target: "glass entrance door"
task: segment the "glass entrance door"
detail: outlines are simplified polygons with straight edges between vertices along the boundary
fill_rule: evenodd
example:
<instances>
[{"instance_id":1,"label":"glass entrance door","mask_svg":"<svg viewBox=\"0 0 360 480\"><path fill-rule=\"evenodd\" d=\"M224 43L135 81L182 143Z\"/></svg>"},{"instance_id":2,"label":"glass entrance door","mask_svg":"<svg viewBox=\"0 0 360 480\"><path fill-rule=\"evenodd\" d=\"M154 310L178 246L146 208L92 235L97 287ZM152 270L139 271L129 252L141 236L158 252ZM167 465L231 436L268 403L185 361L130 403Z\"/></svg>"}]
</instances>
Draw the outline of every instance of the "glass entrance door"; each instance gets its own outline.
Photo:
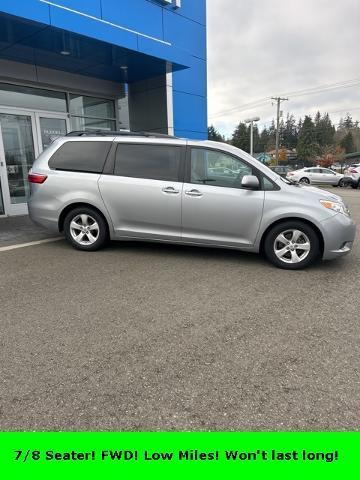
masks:
<instances>
[{"instance_id":1,"label":"glass entrance door","mask_svg":"<svg viewBox=\"0 0 360 480\"><path fill-rule=\"evenodd\" d=\"M2 172L0 176L2 187L2 195L5 213L9 215L19 215L27 213L27 201L29 194L29 186L27 180L28 172L32 165L38 153L35 140L33 128L33 118L32 114L27 115L3 113L0 112L0 168Z\"/></svg>"},{"instance_id":2,"label":"glass entrance door","mask_svg":"<svg viewBox=\"0 0 360 480\"><path fill-rule=\"evenodd\" d=\"M28 173L36 157L46 148L50 145L55 138L66 134L68 129L68 119L63 115L22 111L15 111L5 109L0 111L0 215L24 215L28 213L27 204L30 189L27 179Z\"/></svg>"}]
</instances>

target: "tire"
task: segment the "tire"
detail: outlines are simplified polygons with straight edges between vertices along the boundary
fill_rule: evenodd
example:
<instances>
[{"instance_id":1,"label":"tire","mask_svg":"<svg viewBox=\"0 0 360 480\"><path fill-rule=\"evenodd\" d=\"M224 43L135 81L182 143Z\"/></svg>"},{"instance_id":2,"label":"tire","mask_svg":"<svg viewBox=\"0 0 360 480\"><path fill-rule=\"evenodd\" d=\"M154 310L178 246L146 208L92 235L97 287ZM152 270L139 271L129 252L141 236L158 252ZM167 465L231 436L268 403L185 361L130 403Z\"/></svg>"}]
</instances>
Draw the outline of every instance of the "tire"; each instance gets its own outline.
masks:
<instances>
[{"instance_id":1,"label":"tire","mask_svg":"<svg viewBox=\"0 0 360 480\"><path fill-rule=\"evenodd\" d=\"M290 270L296 270L308 267L320 258L320 242L317 234L311 226L302 221L290 220L274 226L268 233L264 241L264 251L267 258L272 264L279 268ZM306 245L306 249L302 248L301 245Z\"/></svg>"},{"instance_id":2,"label":"tire","mask_svg":"<svg viewBox=\"0 0 360 480\"><path fill-rule=\"evenodd\" d=\"M64 223L64 235L74 248L86 251L95 251L100 249L107 243L108 237L108 226L106 220L96 210L89 207L78 207L68 213L65 218Z\"/></svg>"},{"instance_id":3,"label":"tire","mask_svg":"<svg viewBox=\"0 0 360 480\"><path fill-rule=\"evenodd\" d=\"M338 182L338 187L343 188L347 187L347 183L344 179L340 179L339 184Z\"/></svg>"},{"instance_id":4,"label":"tire","mask_svg":"<svg viewBox=\"0 0 360 480\"><path fill-rule=\"evenodd\" d=\"M304 177L300 179L299 182L299 183L308 185L310 184L310 180L308 178Z\"/></svg>"}]
</instances>

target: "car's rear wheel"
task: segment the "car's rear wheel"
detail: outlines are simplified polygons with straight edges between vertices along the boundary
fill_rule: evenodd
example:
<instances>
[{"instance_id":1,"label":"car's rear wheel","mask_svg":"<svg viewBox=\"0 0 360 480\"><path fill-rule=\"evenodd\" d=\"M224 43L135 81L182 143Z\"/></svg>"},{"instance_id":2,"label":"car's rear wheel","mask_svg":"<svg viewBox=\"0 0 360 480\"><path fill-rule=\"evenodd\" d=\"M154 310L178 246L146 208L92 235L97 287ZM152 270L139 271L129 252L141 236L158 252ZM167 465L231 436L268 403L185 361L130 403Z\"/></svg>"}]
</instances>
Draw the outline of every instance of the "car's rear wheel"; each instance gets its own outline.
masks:
<instances>
[{"instance_id":1,"label":"car's rear wheel","mask_svg":"<svg viewBox=\"0 0 360 480\"><path fill-rule=\"evenodd\" d=\"M312 227L305 223L300 221L287 221L273 227L268 233L265 239L264 246L265 254L269 261L279 268L291 270L295 270L307 267L316 261L320 256L320 243L317 234Z\"/></svg>"},{"instance_id":2,"label":"car's rear wheel","mask_svg":"<svg viewBox=\"0 0 360 480\"><path fill-rule=\"evenodd\" d=\"M306 185L310 184L310 180L308 178L304 177L300 179L299 182L300 184L304 184Z\"/></svg>"},{"instance_id":3,"label":"car's rear wheel","mask_svg":"<svg viewBox=\"0 0 360 480\"><path fill-rule=\"evenodd\" d=\"M108 230L106 222L102 216L96 210L89 207L78 207L68 213L64 222L64 232L67 239L75 248L88 251L94 251L99 249L104 246L108 238Z\"/></svg>"},{"instance_id":4,"label":"car's rear wheel","mask_svg":"<svg viewBox=\"0 0 360 480\"><path fill-rule=\"evenodd\" d=\"M341 188L343 188L347 186L347 183L343 178L339 180L338 186Z\"/></svg>"}]
</instances>

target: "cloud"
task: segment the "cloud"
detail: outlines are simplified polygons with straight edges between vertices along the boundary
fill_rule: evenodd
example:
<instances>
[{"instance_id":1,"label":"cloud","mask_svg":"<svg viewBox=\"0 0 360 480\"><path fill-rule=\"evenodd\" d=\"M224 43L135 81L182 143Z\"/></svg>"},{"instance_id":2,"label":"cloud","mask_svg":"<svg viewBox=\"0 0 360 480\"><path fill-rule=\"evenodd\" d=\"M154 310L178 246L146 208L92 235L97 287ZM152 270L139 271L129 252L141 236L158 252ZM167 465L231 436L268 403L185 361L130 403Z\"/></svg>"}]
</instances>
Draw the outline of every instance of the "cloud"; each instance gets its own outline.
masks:
<instances>
[{"instance_id":1,"label":"cloud","mask_svg":"<svg viewBox=\"0 0 360 480\"><path fill-rule=\"evenodd\" d=\"M282 0L208 0L209 113L209 120L229 136L239 121L250 115L259 115L263 124L271 121L276 111L270 100L257 108L220 114L229 109L272 96L358 78L359 84L355 87L333 90L313 95L292 98L282 105L285 114L289 112L301 117L306 113L315 113L318 109L330 112L335 122L349 111L356 118L360 118L360 27L360 0L354 0Z\"/></svg>"}]
</instances>

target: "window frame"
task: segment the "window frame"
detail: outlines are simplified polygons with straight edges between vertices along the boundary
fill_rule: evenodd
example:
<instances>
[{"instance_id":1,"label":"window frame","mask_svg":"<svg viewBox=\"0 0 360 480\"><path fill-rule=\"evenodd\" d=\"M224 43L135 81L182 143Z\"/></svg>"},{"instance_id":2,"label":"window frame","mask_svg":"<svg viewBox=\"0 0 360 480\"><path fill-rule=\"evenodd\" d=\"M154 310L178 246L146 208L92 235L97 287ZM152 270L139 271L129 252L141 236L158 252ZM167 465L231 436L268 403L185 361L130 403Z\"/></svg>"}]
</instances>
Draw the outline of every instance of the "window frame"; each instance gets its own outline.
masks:
<instances>
[{"instance_id":1,"label":"window frame","mask_svg":"<svg viewBox=\"0 0 360 480\"><path fill-rule=\"evenodd\" d=\"M280 186L275 183L275 182L262 172L255 166L243 159L243 158L221 149L203 146L198 146L188 145L186 148L186 157L185 174L185 178L184 183L195 185L199 185L199 183L195 183L191 181L191 153L192 149L213 151L221 154L226 155L244 163L255 171L255 175L259 180L260 186L256 191L276 191L281 190ZM230 187L217 185L209 184L205 184L206 186L210 186L218 188L229 188L239 190L249 190L242 187ZM264 177L273 184L274 188L273 190L269 190L265 189L263 179Z\"/></svg>"},{"instance_id":2,"label":"window frame","mask_svg":"<svg viewBox=\"0 0 360 480\"><path fill-rule=\"evenodd\" d=\"M185 166L186 146L182 144L173 144L150 142L132 142L128 141L124 142L123 141L119 142L114 141L114 148L111 148L106 162L104 166L103 174L110 175L117 177L130 178L142 180L150 180L162 182L184 183L185 171ZM143 177L137 177L118 175L115 174L116 159L118 150L120 146L124 146L161 147L174 147L180 149L180 159L179 166L177 174L178 178L177 180L168 180L158 179Z\"/></svg>"}]
</instances>

